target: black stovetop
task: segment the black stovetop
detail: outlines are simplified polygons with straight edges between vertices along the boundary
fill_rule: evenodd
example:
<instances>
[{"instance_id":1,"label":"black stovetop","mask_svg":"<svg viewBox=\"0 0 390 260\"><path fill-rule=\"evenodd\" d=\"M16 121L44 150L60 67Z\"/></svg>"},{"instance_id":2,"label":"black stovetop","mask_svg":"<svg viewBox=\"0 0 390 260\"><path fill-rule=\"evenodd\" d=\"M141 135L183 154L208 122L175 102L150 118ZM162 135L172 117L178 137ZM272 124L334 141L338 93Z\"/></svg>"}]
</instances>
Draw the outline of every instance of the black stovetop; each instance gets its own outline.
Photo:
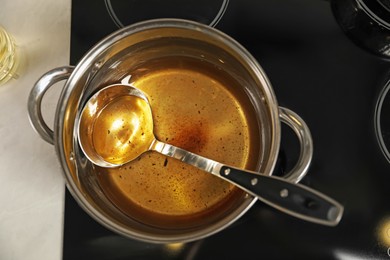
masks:
<instances>
[{"instance_id":1,"label":"black stovetop","mask_svg":"<svg viewBox=\"0 0 390 260\"><path fill-rule=\"evenodd\" d=\"M66 193L63 259L291 259L389 259L390 237L390 165L381 153L374 132L374 107L388 71L390 63L379 59L356 46L344 34L333 17L329 2L321 0L231 0L224 15L216 27L236 39L252 53L262 66L270 79L280 105L292 109L305 120L311 131L314 144L313 164L302 182L340 201L346 207L344 216L338 227L326 227L301 221L281 213L259 202L237 222L225 230L208 238L180 246L148 244L122 237L104 228L81 210L68 192ZM106 9L108 1L114 7L115 2L106 0L72 0L71 64L75 65L85 52L101 39L118 28ZM279 172L292 165L297 156L297 141L287 128L283 126ZM123 17L131 19L134 9L121 7ZM136 1L121 1L121 5L138 3ZM138 11L135 19L141 19ZM160 1L149 1L155 5ZM209 1L202 1L198 4L205 4ZM210 1L220 3L224 1Z\"/></svg>"}]
</instances>

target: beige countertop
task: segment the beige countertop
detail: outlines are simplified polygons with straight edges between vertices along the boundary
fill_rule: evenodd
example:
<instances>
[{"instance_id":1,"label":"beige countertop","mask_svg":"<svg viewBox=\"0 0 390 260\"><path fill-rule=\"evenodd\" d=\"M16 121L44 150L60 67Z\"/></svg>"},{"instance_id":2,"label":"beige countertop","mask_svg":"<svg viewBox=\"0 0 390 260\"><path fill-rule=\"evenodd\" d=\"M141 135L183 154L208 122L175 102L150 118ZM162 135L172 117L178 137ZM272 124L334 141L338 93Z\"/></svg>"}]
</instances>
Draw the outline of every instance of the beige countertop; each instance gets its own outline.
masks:
<instances>
[{"instance_id":1,"label":"beige countertop","mask_svg":"<svg viewBox=\"0 0 390 260\"><path fill-rule=\"evenodd\" d=\"M22 53L22 60L24 67L18 79L10 81L0 87L0 102L1 106L0 119L0 235L0 259L48 259L53 260L62 258L62 242L64 211L64 197L65 187L59 163L53 146L42 140L34 131L29 122L27 110L27 101L30 90L37 79L45 72L56 67L69 64L70 34L70 22L71 0L58 0L54 1L44 0L29 1L17 0L6 0L1 2L0 15L0 23L9 33L13 35L18 46ZM43 114L49 125L52 125L58 94L61 89L61 84L57 85L55 90L51 90L45 98L42 106Z\"/></svg>"}]
</instances>

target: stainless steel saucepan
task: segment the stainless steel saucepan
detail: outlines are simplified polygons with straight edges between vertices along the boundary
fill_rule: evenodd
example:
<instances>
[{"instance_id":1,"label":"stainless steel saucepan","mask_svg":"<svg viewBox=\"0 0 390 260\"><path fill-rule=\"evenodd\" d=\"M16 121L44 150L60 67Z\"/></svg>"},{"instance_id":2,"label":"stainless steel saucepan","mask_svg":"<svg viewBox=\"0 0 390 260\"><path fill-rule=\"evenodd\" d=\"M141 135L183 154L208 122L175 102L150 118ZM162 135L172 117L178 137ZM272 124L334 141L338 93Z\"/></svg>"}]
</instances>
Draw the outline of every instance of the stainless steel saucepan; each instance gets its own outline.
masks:
<instances>
[{"instance_id":1,"label":"stainless steel saucepan","mask_svg":"<svg viewBox=\"0 0 390 260\"><path fill-rule=\"evenodd\" d=\"M295 167L283 178L292 183L298 183L307 173L312 157L313 147L310 132L304 121L291 110L279 107L271 85L265 73L254 57L237 42L225 34L213 28L194 22L176 19L158 19L135 24L115 32L99 42L80 60L76 67L67 66L54 69L48 72L37 81L30 94L28 105L29 114L32 125L41 137L54 146L64 173L68 189L81 207L92 217L106 227L118 233L131 238L154 243L188 242L209 236L229 226L254 205L258 198L249 195L241 196L239 200L229 205L202 224L183 226L179 228L148 225L119 209L104 191L99 182L100 169L90 162L80 148L76 127L77 122L86 103L92 95L105 86L118 82L132 71L137 71L144 64L153 59L183 55L212 65L219 70L227 73L239 82L236 87L243 93L256 114L256 122L259 144L258 152L252 156L256 163L254 170L268 176L272 175L278 157L281 133L280 122L286 123L297 134L301 148L299 159ZM66 79L65 85L58 102L53 129L49 128L43 119L41 111L41 102L46 91L57 82ZM281 193L282 198L287 194ZM241 177L237 172L237 178Z\"/></svg>"}]
</instances>

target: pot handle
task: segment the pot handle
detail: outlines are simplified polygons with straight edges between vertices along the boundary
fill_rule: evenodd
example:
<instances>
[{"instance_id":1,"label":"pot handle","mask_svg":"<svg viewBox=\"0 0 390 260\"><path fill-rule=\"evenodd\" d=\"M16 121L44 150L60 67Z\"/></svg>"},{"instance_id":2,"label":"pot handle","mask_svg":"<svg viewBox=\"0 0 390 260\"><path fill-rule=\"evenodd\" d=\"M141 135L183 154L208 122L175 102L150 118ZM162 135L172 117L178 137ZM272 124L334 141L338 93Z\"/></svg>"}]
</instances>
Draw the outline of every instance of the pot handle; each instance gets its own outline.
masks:
<instances>
[{"instance_id":1,"label":"pot handle","mask_svg":"<svg viewBox=\"0 0 390 260\"><path fill-rule=\"evenodd\" d=\"M42 139L51 144L54 144L54 133L52 129L47 125L43 118L41 108L41 104L43 97L48 89L56 83L60 81L68 79L75 67L69 66L65 66L56 68L47 72L36 82L31 91L29 95L28 102L28 108L29 118L32 125L36 132L40 135Z\"/></svg>"},{"instance_id":2,"label":"pot handle","mask_svg":"<svg viewBox=\"0 0 390 260\"><path fill-rule=\"evenodd\" d=\"M313 143L310 131L308 127L301 117L300 117L294 112L288 109L283 107L279 107L279 115L281 122L285 123L294 131L297 136L299 140L300 146L300 154L298 160L296 164L283 178L288 181L295 183L299 183L304 176L305 176L309 168L312 159L313 153Z\"/></svg>"}]
</instances>

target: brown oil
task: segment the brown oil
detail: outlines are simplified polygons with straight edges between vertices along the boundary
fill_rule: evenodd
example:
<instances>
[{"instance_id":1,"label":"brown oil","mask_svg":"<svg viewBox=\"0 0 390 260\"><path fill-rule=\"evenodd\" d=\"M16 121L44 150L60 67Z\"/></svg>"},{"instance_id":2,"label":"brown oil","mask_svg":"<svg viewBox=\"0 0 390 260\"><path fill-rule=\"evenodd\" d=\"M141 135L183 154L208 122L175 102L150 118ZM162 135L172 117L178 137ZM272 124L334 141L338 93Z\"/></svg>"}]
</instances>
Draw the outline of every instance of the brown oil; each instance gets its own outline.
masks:
<instances>
[{"instance_id":1,"label":"brown oil","mask_svg":"<svg viewBox=\"0 0 390 260\"><path fill-rule=\"evenodd\" d=\"M236 80L227 73L206 62L188 57L175 56L162 58L146 63L141 67L130 72L133 85L147 93L152 109L155 135L158 139L220 162L235 166L255 170L259 154L259 139L258 124L255 113L248 98ZM119 209L132 218L149 225L166 228L189 228L211 222L236 207L244 199L245 193L229 183L177 160L152 152L147 152L134 161L116 169L107 169L101 168L98 172L98 179L105 194ZM102 126L103 135L110 128ZM97 137L95 143L100 142Z\"/></svg>"}]
</instances>

